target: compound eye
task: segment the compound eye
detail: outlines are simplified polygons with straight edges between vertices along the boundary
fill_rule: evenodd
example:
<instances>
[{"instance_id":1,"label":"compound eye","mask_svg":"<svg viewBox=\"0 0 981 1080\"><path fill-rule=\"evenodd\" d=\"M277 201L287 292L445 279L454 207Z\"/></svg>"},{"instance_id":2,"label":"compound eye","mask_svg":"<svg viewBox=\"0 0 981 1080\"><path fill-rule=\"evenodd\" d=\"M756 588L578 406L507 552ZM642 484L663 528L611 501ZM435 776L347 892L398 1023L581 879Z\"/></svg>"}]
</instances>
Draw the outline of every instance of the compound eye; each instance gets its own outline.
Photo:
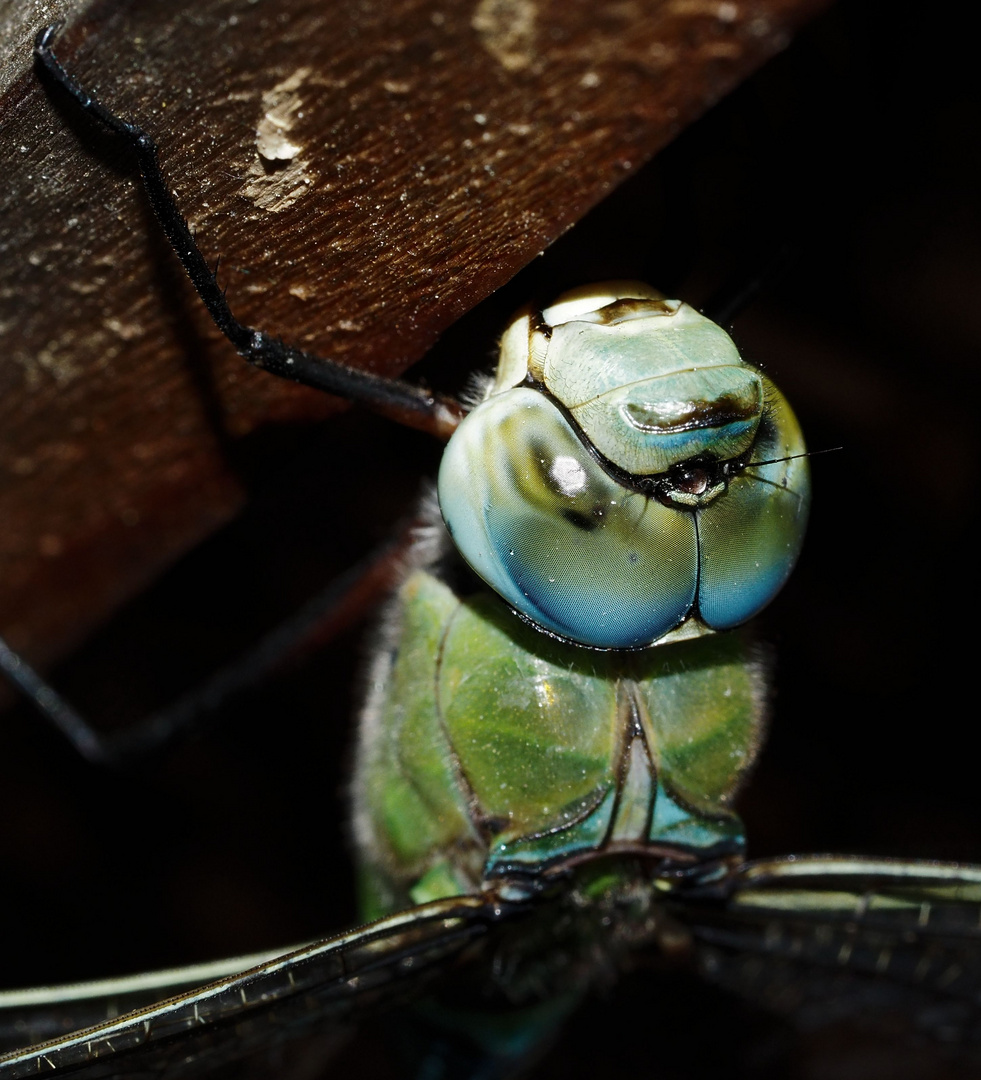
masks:
<instances>
[{"instance_id":1,"label":"compound eye","mask_svg":"<svg viewBox=\"0 0 981 1080\"><path fill-rule=\"evenodd\" d=\"M799 425L784 396L764 377L768 405L747 465L728 484L726 492L697 513L700 556L698 612L705 624L714 629L728 629L753 617L775 597L789 576L800 552L806 528L810 498L810 478L805 446Z\"/></svg>"},{"instance_id":2,"label":"compound eye","mask_svg":"<svg viewBox=\"0 0 981 1080\"><path fill-rule=\"evenodd\" d=\"M546 630L570 640L598 648L634 648L652 643L683 621L693 606L698 578L695 517L621 485L600 466L557 408L537 391L520 387L494 397L477 407L461 424L446 447L439 474L438 491L442 514L457 547L470 566L519 613Z\"/></svg>"}]
</instances>

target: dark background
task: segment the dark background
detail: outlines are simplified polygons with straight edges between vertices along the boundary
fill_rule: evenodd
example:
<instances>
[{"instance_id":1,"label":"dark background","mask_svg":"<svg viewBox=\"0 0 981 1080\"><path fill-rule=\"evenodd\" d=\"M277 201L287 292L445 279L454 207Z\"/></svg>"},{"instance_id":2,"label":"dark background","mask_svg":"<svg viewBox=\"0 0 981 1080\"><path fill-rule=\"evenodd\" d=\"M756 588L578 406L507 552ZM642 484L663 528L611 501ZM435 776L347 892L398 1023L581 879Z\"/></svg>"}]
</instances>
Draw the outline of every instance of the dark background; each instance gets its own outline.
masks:
<instances>
[{"instance_id":1,"label":"dark background","mask_svg":"<svg viewBox=\"0 0 981 1080\"><path fill-rule=\"evenodd\" d=\"M974 647L978 352L981 343L978 98L971 44L953 5L936 5L904 23L875 3L844 2L804 32L791 47L690 130L524 272L447 334L421 372L437 386L455 388L464 372L489 364L496 332L527 296L606 276L641 277L700 306L724 286L769 271L757 297L732 326L745 355L766 368L793 402L813 450L842 449L813 459L814 516L800 567L756 629L774 649L775 694L771 738L741 803L753 854L835 851L981 861ZM12 986L119 973L301 941L355 920L343 794L364 638L359 631L222 715L210 733L130 776L106 775L83 766L24 710L3 717L0 813L16 825L3 839L0 892L4 923L3 981ZM358 411L322 427L268 429L238 447L238 464L255 498L242 518L190 556L54 674L56 683L86 711L115 725L166 699L237 651L393 529L438 461L438 446ZM660 1076L914 1077L962 1074L930 1048L901 1049L844 1034L800 1037L682 979L665 995L634 974L549 1058L542 1075L618 1075L641 1066Z\"/></svg>"}]
</instances>

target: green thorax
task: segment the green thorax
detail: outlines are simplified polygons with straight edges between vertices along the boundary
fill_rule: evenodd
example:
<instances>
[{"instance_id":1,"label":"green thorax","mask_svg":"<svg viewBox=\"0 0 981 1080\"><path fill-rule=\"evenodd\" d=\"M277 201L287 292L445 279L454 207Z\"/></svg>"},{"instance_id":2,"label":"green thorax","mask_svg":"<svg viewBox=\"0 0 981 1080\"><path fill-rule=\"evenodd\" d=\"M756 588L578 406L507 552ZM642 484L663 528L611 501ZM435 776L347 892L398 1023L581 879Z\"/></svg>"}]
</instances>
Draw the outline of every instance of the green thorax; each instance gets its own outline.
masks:
<instances>
[{"instance_id":1,"label":"green thorax","mask_svg":"<svg viewBox=\"0 0 981 1080\"><path fill-rule=\"evenodd\" d=\"M421 568L408 575L393 604L387 644L372 668L355 781L355 826L363 870L367 916L439 896L476 891L490 878L507 885L597 856L617 854L688 859L739 850L743 841L742 824L729 805L760 743L765 687L758 661L740 633L723 633L632 652L599 652L556 641L519 621L502 601L486 590L461 598L432 572Z\"/></svg>"}]
</instances>

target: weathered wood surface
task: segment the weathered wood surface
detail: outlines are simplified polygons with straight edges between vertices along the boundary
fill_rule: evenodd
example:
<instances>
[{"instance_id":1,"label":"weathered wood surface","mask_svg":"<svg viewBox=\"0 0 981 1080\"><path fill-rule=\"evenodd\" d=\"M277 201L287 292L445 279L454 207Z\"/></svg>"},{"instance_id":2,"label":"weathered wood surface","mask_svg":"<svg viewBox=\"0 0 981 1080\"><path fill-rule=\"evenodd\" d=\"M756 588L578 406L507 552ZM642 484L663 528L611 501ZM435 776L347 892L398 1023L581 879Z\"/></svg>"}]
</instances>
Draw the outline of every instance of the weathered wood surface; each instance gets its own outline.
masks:
<instances>
[{"instance_id":1,"label":"weathered wood surface","mask_svg":"<svg viewBox=\"0 0 981 1080\"><path fill-rule=\"evenodd\" d=\"M395 374L419 358L457 317L497 288L691 121L788 40L791 30L822 4L820 0L640 0L602 5L551 0L326 4L309 0L199 0L195 3L51 4L55 15L70 9L58 52L107 104L155 133L165 169L208 258L218 258L232 307L244 318L304 347L376 371ZM244 437L262 426L324 417L336 403L245 369L199 309L158 238L125 157L34 77L25 48L42 16L14 7L0 13L7 36L0 121L3 262L0 266L0 631L35 660L48 661L243 504L243 484L229 460Z\"/></svg>"}]
</instances>

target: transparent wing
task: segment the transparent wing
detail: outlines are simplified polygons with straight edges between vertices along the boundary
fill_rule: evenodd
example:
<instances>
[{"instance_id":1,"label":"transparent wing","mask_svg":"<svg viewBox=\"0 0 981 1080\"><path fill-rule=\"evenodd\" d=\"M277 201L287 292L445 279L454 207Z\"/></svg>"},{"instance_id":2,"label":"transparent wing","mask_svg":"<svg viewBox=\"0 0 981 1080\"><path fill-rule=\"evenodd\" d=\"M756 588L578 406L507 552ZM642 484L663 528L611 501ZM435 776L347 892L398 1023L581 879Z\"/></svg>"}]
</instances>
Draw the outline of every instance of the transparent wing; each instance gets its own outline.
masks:
<instances>
[{"instance_id":1,"label":"transparent wing","mask_svg":"<svg viewBox=\"0 0 981 1080\"><path fill-rule=\"evenodd\" d=\"M692 931L698 968L708 980L733 990L793 1019L807 1030L842 1021L888 1034L925 1036L981 1058L981 867L930 862L826 856L804 856L747 863L713 888L704 888L674 912Z\"/></svg>"},{"instance_id":2,"label":"transparent wing","mask_svg":"<svg viewBox=\"0 0 981 1080\"><path fill-rule=\"evenodd\" d=\"M510 910L490 905L478 897L462 897L423 905L351 932L272 957L254 957L107 982L0 994L0 1031L7 1042L31 1043L40 1037L49 1041L0 1056L0 1076L5 1079L63 1072L86 1077L184 1077L207 1072L226 1061L273 1049L314 1029L321 1042L363 1010L415 994L426 977L479 946L490 925L505 918ZM197 986L161 1001L192 982Z\"/></svg>"}]
</instances>

